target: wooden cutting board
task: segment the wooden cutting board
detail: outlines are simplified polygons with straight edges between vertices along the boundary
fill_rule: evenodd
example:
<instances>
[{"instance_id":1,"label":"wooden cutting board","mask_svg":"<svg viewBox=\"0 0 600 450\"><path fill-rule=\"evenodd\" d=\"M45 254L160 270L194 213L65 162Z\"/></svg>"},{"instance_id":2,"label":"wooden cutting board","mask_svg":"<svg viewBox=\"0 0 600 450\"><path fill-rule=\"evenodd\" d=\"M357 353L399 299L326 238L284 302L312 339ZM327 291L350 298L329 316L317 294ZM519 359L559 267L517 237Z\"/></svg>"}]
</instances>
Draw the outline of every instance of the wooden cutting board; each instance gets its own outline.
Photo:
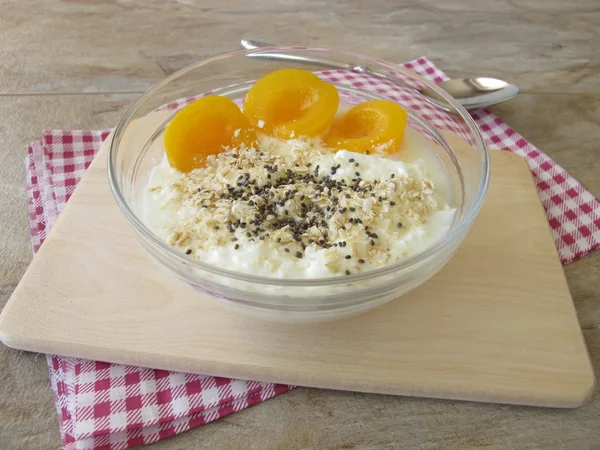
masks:
<instances>
[{"instance_id":1,"label":"wooden cutting board","mask_svg":"<svg viewBox=\"0 0 600 450\"><path fill-rule=\"evenodd\" d=\"M470 233L452 260L439 274L413 292L368 313L335 322L304 325L265 322L223 309L174 281L155 266L137 244L113 200L106 176L106 150L102 150L88 171L0 316L0 339L8 346L27 350L166 369L344 390L556 407L576 407L584 403L593 390L595 379L554 242L525 161L509 152L492 151L492 178L488 198Z\"/></svg>"}]
</instances>

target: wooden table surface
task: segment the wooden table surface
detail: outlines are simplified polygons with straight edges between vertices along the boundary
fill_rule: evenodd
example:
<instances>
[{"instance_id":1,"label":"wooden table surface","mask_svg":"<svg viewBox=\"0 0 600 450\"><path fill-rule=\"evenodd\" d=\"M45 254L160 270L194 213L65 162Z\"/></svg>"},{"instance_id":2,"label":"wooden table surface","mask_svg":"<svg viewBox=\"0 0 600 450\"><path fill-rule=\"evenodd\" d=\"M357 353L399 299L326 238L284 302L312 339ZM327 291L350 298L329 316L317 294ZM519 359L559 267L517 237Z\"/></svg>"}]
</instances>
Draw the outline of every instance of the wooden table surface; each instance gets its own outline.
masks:
<instances>
[{"instance_id":1,"label":"wooden table surface","mask_svg":"<svg viewBox=\"0 0 600 450\"><path fill-rule=\"evenodd\" d=\"M492 110L562 165L595 194L600 197L600 11L598 0L552 1L447 0L298 1L134 0L5 0L0 5L0 308L4 305L31 260L26 204L24 162L25 144L40 137L43 128L105 128L114 125L127 106L143 92L172 72L215 53L236 49L242 35L279 43L313 45L351 50L398 62L426 55L451 76L486 75L502 77L521 86L520 96ZM529 448L591 449L600 447L600 396L595 395L587 405L575 410L554 410L360 394L308 389L299 389L220 420L150 446L159 449L220 448ZM44 356L10 350L2 346L0 350L0 447L8 449L51 449L61 447ZM600 251L564 267L596 372L600 372Z\"/></svg>"}]
</instances>

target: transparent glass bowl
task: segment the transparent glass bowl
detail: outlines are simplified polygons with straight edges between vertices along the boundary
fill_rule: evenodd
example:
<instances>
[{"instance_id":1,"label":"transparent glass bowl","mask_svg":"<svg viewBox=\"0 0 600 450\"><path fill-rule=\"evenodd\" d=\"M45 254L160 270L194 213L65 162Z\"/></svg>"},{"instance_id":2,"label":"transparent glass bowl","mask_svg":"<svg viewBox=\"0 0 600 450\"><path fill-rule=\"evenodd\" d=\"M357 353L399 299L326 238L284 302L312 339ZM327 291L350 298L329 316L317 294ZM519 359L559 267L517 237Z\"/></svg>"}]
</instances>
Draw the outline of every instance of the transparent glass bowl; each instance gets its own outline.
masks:
<instances>
[{"instance_id":1,"label":"transparent glass bowl","mask_svg":"<svg viewBox=\"0 0 600 450\"><path fill-rule=\"evenodd\" d=\"M486 148L477 126L466 111L446 93L427 80L399 66L362 55L327 49L288 47L273 47L265 49L236 52L215 56L177 72L154 87L130 107L116 127L109 149L109 181L116 200L140 244L158 264L197 292L198 301L212 300L246 313L283 321L312 321L333 319L359 313L396 299L425 282L446 264L464 238L481 207L487 192L489 177L489 161ZM151 168L161 160L163 155L162 140L164 129L178 109L191 100L203 95L214 94L227 96L240 104L251 86L261 76L279 68L298 68L310 70L337 86L342 102L352 104L371 99L387 99L399 102L409 113L408 126L427 139L447 171L451 182L453 199L457 212L448 233L429 248L396 264L354 275L319 279L283 279L254 276L236 271L235 266L225 269L207 264L190 257L171 247L153 233L143 221L141 199ZM420 93L424 87L437 93L435 103Z\"/></svg>"}]
</instances>

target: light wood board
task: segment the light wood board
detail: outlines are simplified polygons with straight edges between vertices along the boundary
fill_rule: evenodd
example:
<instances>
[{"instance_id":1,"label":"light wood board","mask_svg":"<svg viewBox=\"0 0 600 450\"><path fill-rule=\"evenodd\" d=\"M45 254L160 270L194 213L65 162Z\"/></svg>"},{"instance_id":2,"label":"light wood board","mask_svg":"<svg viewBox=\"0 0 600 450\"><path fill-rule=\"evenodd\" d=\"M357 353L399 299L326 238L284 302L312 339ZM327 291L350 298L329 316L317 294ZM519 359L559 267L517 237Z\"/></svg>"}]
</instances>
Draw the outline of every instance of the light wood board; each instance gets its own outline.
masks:
<instances>
[{"instance_id":1,"label":"light wood board","mask_svg":"<svg viewBox=\"0 0 600 450\"><path fill-rule=\"evenodd\" d=\"M556 407L575 407L584 403L594 388L594 377L563 271L526 163L518 156L505 152L491 151L492 179L488 198L470 233L449 264L421 288L370 312L340 321L306 325L278 324L245 317L206 301L159 270L137 244L112 198L106 177L106 151L102 150L88 171L0 316L0 338L8 347L158 368L344 390Z\"/></svg>"}]
</instances>

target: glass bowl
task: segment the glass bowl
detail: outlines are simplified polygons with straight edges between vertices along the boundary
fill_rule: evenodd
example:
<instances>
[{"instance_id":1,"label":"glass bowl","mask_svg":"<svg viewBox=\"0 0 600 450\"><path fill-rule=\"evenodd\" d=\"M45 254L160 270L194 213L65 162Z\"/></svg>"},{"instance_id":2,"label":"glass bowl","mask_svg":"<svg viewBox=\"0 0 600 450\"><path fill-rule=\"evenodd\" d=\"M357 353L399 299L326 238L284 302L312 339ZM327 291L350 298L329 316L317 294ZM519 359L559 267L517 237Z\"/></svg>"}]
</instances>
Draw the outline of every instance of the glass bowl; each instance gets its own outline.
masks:
<instances>
[{"instance_id":1,"label":"glass bowl","mask_svg":"<svg viewBox=\"0 0 600 450\"><path fill-rule=\"evenodd\" d=\"M115 199L141 245L159 265L196 292L198 301L212 300L245 313L282 321L313 321L335 319L362 312L393 300L402 301L400 297L425 282L446 264L464 238L481 207L487 192L489 177L489 158L484 142L476 125L468 113L453 99L433 83L400 66L365 56L338 50L300 47L272 47L224 54L207 59L175 73L151 89L130 107L116 127L109 147L108 176ZM398 263L374 270L347 276L316 279L287 279L256 276L203 263L170 246L151 231L142 218L141 199L150 171L163 157L162 137L166 126L178 109L193 99L209 94L222 95L240 103L253 83L263 75L280 68L298 68L310 70L335 85L340 93L341 101L352 104L371 99L390 99L402 105L409 113L408 125L433 148L448 174L456 213L448 233L425 250ZM419 93L426 88L437 94L435 102Z\"/></svg>"}]
</instances>

